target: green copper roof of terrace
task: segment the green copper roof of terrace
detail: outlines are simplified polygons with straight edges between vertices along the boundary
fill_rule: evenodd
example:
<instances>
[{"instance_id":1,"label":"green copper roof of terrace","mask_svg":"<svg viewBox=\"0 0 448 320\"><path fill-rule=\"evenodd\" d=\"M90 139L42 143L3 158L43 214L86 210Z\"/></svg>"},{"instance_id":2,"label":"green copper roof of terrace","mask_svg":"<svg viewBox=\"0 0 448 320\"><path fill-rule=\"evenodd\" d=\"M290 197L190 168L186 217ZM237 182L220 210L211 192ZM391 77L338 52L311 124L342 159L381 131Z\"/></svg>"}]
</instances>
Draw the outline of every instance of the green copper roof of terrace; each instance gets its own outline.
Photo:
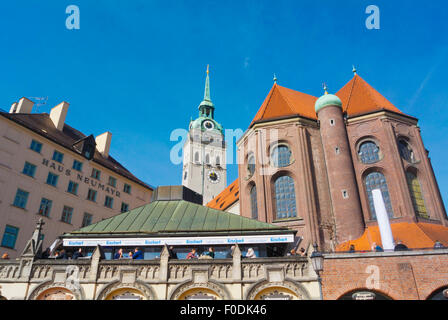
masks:
<instances>
[{"instance_id":1,"label":"green copper roof of terrace","mask_svg":"<svg viewBox=\"0 0 448 320\"><path fill-rule=\"evenodd\" d=\"M64 237L102 236L127 235L131 236L170 235L176 236L183 235L203 235L208 234L212 235L243 234L247 235L254 234L296 233L295 231L282 227L218 210L182 200L174 201L155 201L151 203L88 226L64 235Z\"/></svg>"}]
</instances>

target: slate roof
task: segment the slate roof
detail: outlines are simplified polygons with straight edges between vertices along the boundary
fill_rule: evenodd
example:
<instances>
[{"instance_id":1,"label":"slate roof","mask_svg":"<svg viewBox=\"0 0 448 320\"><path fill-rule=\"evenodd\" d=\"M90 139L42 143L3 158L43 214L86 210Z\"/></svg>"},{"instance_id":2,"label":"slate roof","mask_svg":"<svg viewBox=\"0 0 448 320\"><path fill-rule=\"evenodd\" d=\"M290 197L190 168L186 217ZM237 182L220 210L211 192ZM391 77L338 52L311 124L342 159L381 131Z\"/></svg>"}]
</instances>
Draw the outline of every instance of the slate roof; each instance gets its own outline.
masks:
<instances>
[{"instance_id":1,"label":"slate roof","mask_svg":"<svg viewBox=\"0 0 448 320\"><path fill-rule=\"evenodd\" d=\"M86 137L86 135L66 124L65 123L62 132L56 128L50 118L49 114L45 113L28 114L20 113L11 114L6 112L0 112L0 115L34 132L43 137L52 141L57 144L74 152L79 154L79 152L72 146L78 141ZM120 175L150 190L154 190L153 187L140 180L136 177L111 156L105 157L99 152L96 149L94 156L93 161L102 166L107 168Z\"/></svg>"},{"instance_id":2,"label":"slate roof","mask_svg":"<svg viewBox=\"0 0 448 320\"><path fill-rule=\"evenodd\" d=\"M84 237L129 235L148 236L160 236L164 235L175 236L190 235L204 235L209 234L213 235L226 234L266 234L293 233L296 231L244 217L234 214L213 209L200 205L182 200L174 201L155 201L151 203L77 230L63 235L63 237Z\"/></svg>"}]
</instances>

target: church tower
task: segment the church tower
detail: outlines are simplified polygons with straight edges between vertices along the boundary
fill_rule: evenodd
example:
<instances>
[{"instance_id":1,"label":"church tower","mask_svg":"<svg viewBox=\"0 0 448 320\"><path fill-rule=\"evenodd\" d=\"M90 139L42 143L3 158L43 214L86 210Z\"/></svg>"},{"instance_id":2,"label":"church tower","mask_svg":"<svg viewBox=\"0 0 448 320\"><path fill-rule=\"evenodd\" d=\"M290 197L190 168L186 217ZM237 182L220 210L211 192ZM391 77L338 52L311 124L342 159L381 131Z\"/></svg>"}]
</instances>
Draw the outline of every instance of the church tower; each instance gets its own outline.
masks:
<instances>
[{"instance_id":1,"label":"church tower","mask_svg":"<svg viewBox=\"0 0 448 320\"><path fill-rule=\"evenodd\" d=\"M210 97L209 69L207 65L207 71L205 87L204 98L199 107L199 116L197 119L190 121L189 132L183 150L183 162L182 185L202 195L204 206L222 191L227 187L226 174L226 147L224 138L223 127L214 118L214 113L215 109Z\"/></svg>"}]
</instances>

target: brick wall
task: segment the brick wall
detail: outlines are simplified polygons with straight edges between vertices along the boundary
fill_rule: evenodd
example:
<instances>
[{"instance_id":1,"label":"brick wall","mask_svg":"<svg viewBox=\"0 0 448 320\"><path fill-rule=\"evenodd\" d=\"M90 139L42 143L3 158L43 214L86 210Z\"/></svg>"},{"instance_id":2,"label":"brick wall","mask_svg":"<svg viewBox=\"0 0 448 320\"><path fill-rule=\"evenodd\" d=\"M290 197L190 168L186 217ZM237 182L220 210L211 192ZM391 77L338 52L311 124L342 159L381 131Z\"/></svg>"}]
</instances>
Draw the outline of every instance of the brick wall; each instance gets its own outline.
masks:
<instances>
[{"instance_id":1,"label":"brick wall","mask_svg":"<svg viewBox=\"0 0 448 320\"><path fill-rule=\"evenodd\" d=\"M399 252L377 253L357 253L331 254L325 255L324 268L322 275L322 292L325 300L336 300L345 294L355 290L364 290L375 291L396 300L425 300L435 291L448 285L448 249L440 249L438 250Z\"/></svg>"}]
</instances>

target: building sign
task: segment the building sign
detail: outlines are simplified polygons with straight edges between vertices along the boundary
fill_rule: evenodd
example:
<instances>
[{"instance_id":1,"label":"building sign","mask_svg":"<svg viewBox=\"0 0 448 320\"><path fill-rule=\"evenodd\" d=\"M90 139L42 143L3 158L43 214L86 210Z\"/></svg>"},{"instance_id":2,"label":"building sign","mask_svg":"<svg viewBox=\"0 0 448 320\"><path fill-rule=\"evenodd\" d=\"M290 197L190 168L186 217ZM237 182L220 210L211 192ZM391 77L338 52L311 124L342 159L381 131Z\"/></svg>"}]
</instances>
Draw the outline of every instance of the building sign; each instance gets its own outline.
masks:
<instances>
[{"instance_id":1,"label":"building sign","mask_svg":"<svg viewBox=\"0 0 448 320\"><path fill-rule=\"evenodd\" d=\"M229 237L225 236L217 237L200 237L156 238L120 238L84 239L63 239L63 245L67 247L93 247L97 245L104 246L120 246L124 247L129 246L153 246L174 245L231 245L236 243L241 244L251 244L274 243L289 243L294 242L294 237L291 233L286 235L266 236L251 236Z\"/></svg>"},{"instance_id":2,"label":"building sign","mask_svg":"<svg viewBox=\"0 0 448 320\"><path fill-rule=\"evenodd\" d=\"M352 295L353 300L375 300L376 296L375 293L371 292L357 292Z\"/></svg>"},{"instance_id":3,"label":"building sign","mask_svg":"<svg viewBox=\"0 0 448 320\"><path fill-rule=\"evenodd\" d=\"M94 178L83 176L82 174L75 172L77 173L73 173L73 176L77 175L74 179L77 181L82 182L92 187L105 192L112 196L120 197L120 192L110 186L103 184L98 180ZM71 169L67 169L62 165L54 162L47 159L43 159L42 164L48 167L56 172L58 172L67 176L72 177L72 170Z\"/></svg>"}]
</instances>

